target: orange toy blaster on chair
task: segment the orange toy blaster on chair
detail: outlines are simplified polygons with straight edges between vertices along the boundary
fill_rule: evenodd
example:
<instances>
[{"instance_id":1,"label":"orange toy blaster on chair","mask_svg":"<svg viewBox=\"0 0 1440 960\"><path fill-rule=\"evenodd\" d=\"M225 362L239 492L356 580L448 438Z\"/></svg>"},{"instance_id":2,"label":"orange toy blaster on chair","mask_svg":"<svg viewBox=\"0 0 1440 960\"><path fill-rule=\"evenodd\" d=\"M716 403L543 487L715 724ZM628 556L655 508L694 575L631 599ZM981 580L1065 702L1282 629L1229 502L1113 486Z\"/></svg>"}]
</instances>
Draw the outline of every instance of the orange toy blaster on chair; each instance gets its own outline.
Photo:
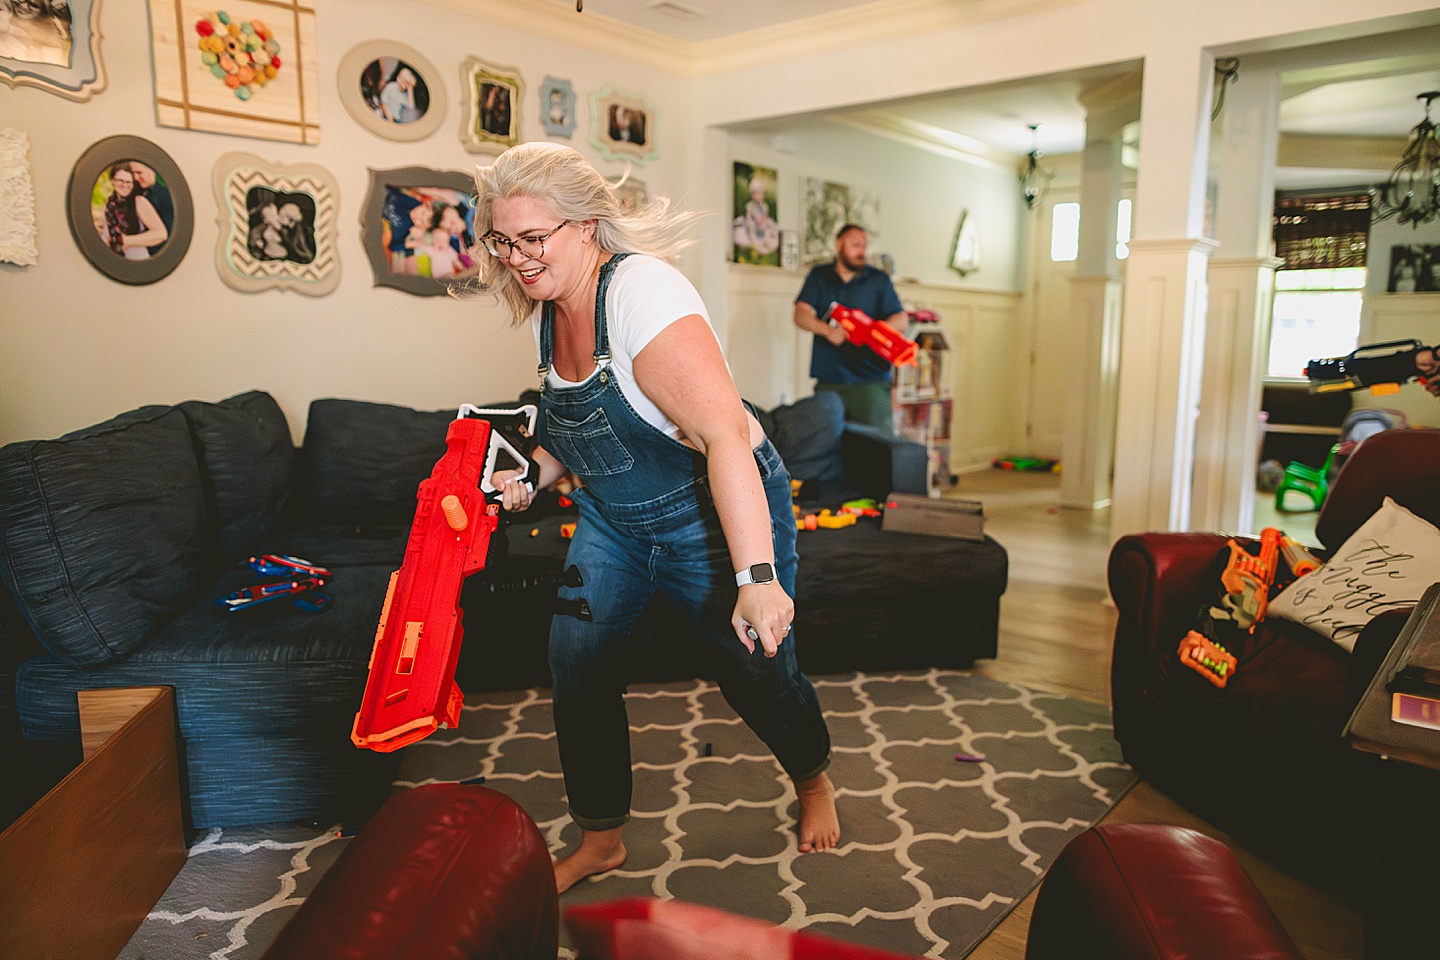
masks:
<instances>
[{"instance_id":1,"label":"orange toy blaster on chair","mask_svg":"<svg viewBox=\"0 0 1440 960\"><path fill-rule=\"evenodd\" d=\"M464 579L485 567L498 526L499 496L489 481L502 451L527 471L522 479L533 484L537 469L523 452L534 432L536 406L528 405L512 410L487 410L465 405L447 430L445 453L418 488L416 509L402 567L391 576L370 659L368 681L351 733L356 746L387 753L425 738L442 725L456 725L464 698L454 679L463 633L459 598Z\"/></svg>"},{"instance_id":2,"label":"orange toy blaster on chair","mask_svg":"<svg viewBox=\"0 0 1440 960\"><path fill-rule=\"evenodd\" d=\"M820 319L824 322L837 324L845 330L847 338L853 344L869 348L893 365L904 365L917 363L918 345L900 334L887 324L875 320L862 311L832 302Z\"/></svg>"}]
</instances>

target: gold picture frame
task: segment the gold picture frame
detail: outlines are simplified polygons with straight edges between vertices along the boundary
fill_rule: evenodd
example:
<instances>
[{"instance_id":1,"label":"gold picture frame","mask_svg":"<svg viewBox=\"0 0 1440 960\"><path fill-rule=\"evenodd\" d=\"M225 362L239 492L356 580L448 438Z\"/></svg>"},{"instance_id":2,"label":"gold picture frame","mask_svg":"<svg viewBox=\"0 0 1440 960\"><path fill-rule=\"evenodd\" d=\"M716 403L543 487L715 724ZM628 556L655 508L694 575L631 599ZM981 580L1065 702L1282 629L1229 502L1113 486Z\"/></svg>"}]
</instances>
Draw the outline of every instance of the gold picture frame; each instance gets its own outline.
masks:
<instances>
[{"instance_id":1,"label":"gold picture frame","mask_svg":"<svg viewBox=\"0 0 1440 960\"><path fill-rule=\"evenodd\" d=\"M518 70L493 65L469 55L460 65L462 98L460 139L465 148L472 153L499 153L520 142L520 118L524 83Z\"/></svg>"}]
</instances>

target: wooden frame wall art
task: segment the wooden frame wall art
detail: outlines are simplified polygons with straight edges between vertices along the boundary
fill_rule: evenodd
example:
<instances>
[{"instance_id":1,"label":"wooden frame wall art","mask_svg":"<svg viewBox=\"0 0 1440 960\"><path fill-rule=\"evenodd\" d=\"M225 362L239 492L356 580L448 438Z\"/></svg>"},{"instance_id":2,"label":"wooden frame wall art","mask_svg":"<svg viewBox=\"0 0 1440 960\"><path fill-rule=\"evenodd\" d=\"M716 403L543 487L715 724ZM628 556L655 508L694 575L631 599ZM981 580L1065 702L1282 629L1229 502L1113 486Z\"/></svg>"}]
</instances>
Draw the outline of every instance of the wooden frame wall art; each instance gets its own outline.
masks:
<instances>
[{"instance_id":1,"label":"wooden frame wall art","mask_svg":"<svg viewBox=\"0 0 1440 960\"><path fill-rule=\"evenodd\" d=\"M414 166L394 169L369 169L370 183L360 216L362 242L372 267L375 285L393 287L418 296L447 295L452 284L476 279L480 267L474 233L474 179L469 173Z\"/></svg>"},{"instance_id":2,"label":"wooden frame wall art","mask_svg":"<svg viewBox=\"0 0 1440 960\"><path fill-rule=\"evenodd\" d=\"M443 123L448 95L438 71L418 50L395 41L381 40L361 44L350 50L342 59L338 74L339 98L349 114L360 126L385 139L404 142L418 141L432 135Z\"/></svg>"},{"instance_id":3,"label":"wooden frame wall art","mask_svg":"<svg viewBox=\"0 0 1440 960\"><path fill-rule=\"evenodd\" d=\"M112 136L96 142L82 154L72 171L67 189L67 213L72 234L85 257L98 271L123 284L138 285L153 283L170 274L185 256L193 234L194 208L185 177L167 153L151 142L134 136Z\"/></svg>"},{"instance_id":4,"label":"wooden frame wall art","mask_svg":"<svg viewBox=\"0 0 1440 960\"><path fill-rule=\"evenodd\" d=\"M72 100L85 101L105 89L106 81L100 54L100 0L28 0L23 4L0 3L0 81L12 87L32 86Z\"/></svg>"},{"instance_id":5,"label":"wooden frame wall art","mask_svg":"<svg viewBox=\"0 0 1440 960\"><path fill-rule=\"evenodd\" d=\"M220 8L193 0L149 0L157 123L164 126L311 145L320 143L319 90L314 6L292 0L229 0Z\"/></svg>"},{"instance_id":6,"label":"wooden frame wall art","mask_svg":"<svg viewBox=\"0 0 1440 960\"><path fill-rule=\"evenodd\" d=\"M638 163L646 163L658 156L655 138L655 112L642 95L620 91L611 84L591 95L591 140L607 160L631 160Z\"/></svg>"},{"instance_id":7,"label":"wooden frame wall art","mask_svg":"<svg viewBox=\"0 0 1440 960\"><path fill-rule=\"evenodd\" d=\"M340 264L337 246L338 186L331 173L314 164L272 165L255 155L236 152L218 158L212 180L218 211L219 234L216 249L216 267L223 281L238 292L253 293L271 289L292 290L310 296L322 296L334 291L340 280Z\"/></svg>"},{"instance_id":8,"label":"wooden frame wall art","mask_svg":"<svg viewBox=\"0 0 1440 960\"><path fill-rule=\"evenodd\" d=\"M570 140L576 125L576 100L571 81L547 76L539 87L539 108L542 126L547 136L560 137Z\"/></svg>"},{"instance_id":9,"label":"wooden frame wall art","mask_svg":"<svg viewBox=\"0 0 1440 960\"><path fill-rule=\"evenodd\" d=\"M462 107L460 138L467 151L498 153L519 143L520 115L523 81L517 70L494 66L470 55L461 63Z\"/></svg>"}]
</instances>

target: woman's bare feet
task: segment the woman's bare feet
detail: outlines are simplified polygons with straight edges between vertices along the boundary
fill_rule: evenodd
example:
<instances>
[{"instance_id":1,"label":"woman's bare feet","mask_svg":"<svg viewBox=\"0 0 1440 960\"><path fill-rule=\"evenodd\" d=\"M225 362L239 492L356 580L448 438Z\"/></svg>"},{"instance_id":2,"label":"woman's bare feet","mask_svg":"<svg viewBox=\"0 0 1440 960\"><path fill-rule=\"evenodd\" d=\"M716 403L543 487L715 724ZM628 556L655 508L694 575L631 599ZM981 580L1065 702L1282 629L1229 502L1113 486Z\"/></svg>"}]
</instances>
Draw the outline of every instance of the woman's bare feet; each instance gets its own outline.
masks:
<instances>
[{"instance_id":1,"label":"woman's bare feet","mask_svg":"<svg viewBox=\"0 0 1440 960\"><path fill-rule=\"evenodd\" d=\"M599 832L582 830L582 840L578 850L555 863L555 873L558 892L563 893L576 883L590 876L619 867L625 861L627 853L622 841L623 826Z\"/></svg>"},{"instance_id":2,"label":"woman's bare feet","mask_svg":"<svg viewBox=\"0 0 1440 960\"><path fill-rule=\"evenodd\" d=\"M796 789L801 808L798 850L803 853L831 850L839 843L840 831L833 784L824 772L811 779L797 782Z\"/></svg>"}]
</instances>

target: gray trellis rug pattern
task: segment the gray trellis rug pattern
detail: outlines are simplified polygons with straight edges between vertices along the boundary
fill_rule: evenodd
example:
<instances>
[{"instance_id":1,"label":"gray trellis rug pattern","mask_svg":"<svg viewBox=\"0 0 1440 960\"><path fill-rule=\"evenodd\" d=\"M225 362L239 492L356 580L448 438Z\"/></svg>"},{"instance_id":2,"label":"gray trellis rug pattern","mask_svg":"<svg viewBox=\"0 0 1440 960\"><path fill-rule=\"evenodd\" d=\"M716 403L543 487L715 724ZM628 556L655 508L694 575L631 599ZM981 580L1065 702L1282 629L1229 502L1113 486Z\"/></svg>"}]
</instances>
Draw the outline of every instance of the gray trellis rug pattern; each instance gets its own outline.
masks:
<instances>
[{"instance_id":1,"label":"gray trellis rug pattern","mask_svg":"<svg viewBox=\"0 0 1440 960\"><path fill-rule=\"evenodd\" d=\"M1067 841L1100 818L1138 779L1121 761L1107 707L954 671L933 670L889 675L848 674L814 679L833 736L833 778L843 833L838 850L823 854L797 853L795 791L775 761L709 682L635 685L627 696L635 767L634 816L626 831L627 862L619 869L581 883L562 897L562 906L636 895L678 898L916 957L962 958L1031 890ZM247 960L258 957L346 844L330 826L215 829L198 838L185 867L121 955L122 960ZM579 839L567 816L548 689L471 697L459 725L404 750L397 787L478 778L521 803L559 854Z\"/></svg>"}]
</instances>

